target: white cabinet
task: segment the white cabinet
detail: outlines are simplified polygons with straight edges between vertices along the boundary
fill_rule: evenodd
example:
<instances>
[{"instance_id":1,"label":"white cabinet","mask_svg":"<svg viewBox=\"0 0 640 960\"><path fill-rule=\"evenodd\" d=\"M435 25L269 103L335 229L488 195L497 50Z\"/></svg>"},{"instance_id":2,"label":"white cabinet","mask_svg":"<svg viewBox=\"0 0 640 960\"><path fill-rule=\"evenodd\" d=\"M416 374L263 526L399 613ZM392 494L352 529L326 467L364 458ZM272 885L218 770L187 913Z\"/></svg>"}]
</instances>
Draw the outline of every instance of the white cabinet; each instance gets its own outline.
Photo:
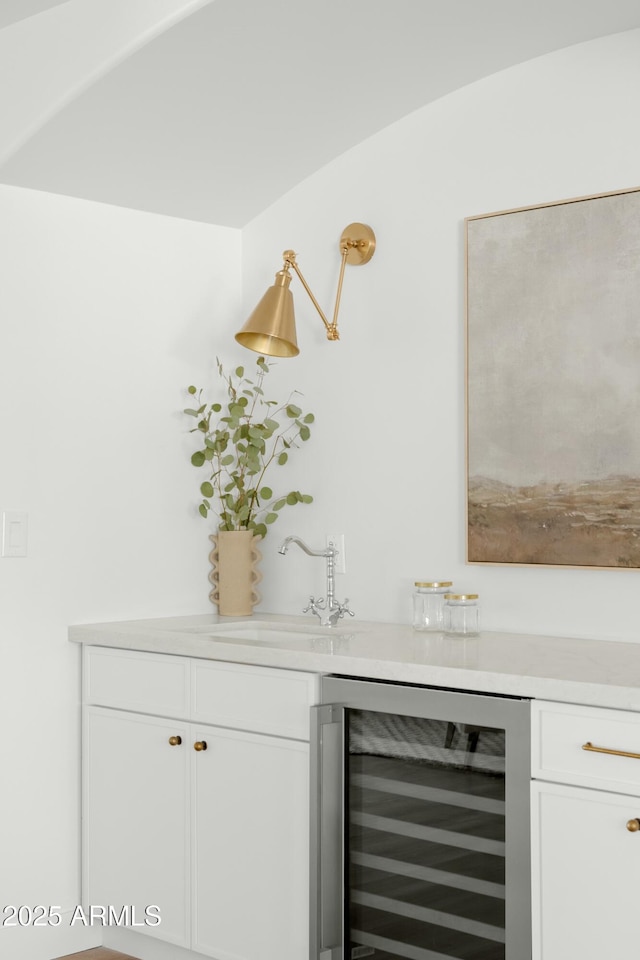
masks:
<instances>
[{"instance_id":1,"label":"white cabinet","mask_svg":"<svg viewBox=\"0 0 640 960\"><path fill-rule=\"evenodd\" d=\"M135 931L220 960L298 960L308 954L309 828L309 706L317 700L318 678L296 672L94 647L85 649L83 868L84 903L128 907ZM148 907L158 906L162 923L147 922Z\"/></svg>"},{"instance_id":2,"label":"white cabinet","mask_svg":"<svg viewBox=\"0 0 640 960\"><path fill-rule=\"evenodd\" d=\"M209 749L197 759L193 802L194 850L192 867L194 912L193 949L222 960L256 960L300 960L308 955L309 933L308 915L309 761L308 744L240 731L201 727L200 731Z\"/></svg>"},{"instance_id":3,"label":"white cabinet","mask_svg":"<svg viewBox=\"0 0 640 960\"><path fill-rule=\"evenodd\" d=\"M628 960L638 955L637 894L640 883L640 830L630 829L640 824L640 760L632 755L640 753L640 715L618 711L536 702L532 709L533 741L532 825L533 855L533 960L600 960L604 957ZM598 749L582 749L587 743Z\"/></svg>"},{"instance_id":4,"label":"white cabinet","mask_svg":"<svg viewBox=\"0 0 640 960\"><path fill-rule=\"evenodd\" d=\"M185 947L189 945L189 918L187 897L189 889L189 867L187 855L190 835L189 812L189 729L188 724L91 706L85 709L84 738L84 770L85 800L83 816L84 905L112 905L120 916L122 907L132 908L129 922L135 929ZM152 905L161 907L161 924L145 924L145 910ZM171 747L169 740L179 736L182 744Z\"/></svg>"},{"instance_id":5,"label":"white cabinet","mask_svg":"<svg viewBox=\"0 0 640 960\"><path fill-rule=\"evenodd\" d=\"M534 960L602 960L606 957L630 959L638 955L638 927L637 892L640 887L640 833L630 833L626 827L627 820L640 815L640 798L556 784L536 783L533 788L534 839L536 843L538 862L534 869Z\"/></svg>"}]
</instances>

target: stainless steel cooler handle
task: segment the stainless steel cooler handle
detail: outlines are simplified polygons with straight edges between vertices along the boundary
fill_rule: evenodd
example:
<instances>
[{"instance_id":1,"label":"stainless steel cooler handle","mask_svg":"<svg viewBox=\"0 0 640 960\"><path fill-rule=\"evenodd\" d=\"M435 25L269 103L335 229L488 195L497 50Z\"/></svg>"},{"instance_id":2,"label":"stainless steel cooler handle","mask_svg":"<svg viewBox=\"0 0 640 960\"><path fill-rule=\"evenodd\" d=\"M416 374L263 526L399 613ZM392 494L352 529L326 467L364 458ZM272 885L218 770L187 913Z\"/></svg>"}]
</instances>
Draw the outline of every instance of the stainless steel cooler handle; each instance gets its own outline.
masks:
<instances>
[{"instance_id":1,"label":"stainless steel cooler handle","mask_svg":"<svg viewBox=\"0 0 640 960\"><path fill-rule=\"evenodd\" d=\"M344 755L344 709L332 703L311 707L311 801L310 820L311 834L310 857L310 960L344 960L343 908L344 898Z\"/></svg>"}]
</instances>

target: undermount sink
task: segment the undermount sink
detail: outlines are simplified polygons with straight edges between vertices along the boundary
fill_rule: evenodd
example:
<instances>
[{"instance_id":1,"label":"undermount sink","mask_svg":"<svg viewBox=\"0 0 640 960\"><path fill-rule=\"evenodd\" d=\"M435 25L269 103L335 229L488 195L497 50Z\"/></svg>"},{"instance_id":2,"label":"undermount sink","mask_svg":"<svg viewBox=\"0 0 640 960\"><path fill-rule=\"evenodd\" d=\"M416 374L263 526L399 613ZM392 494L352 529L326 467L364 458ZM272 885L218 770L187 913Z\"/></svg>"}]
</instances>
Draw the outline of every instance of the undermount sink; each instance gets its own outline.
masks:
<instances>
[{"instance_id":1,"label":"undermount sink","mask_svg":"<svg viewBox=\"0 0 640 960\"><path fill-rule=\"evenodd\" d=\"M307 627L290 624L281 624L268 621L257 621L249 623L213 624L186 628L184 632L195 633L222 641L229 640L246 641L252 643L294 643L309 640L314 637L321 637L325 635L326 628L311 625Z\"/></svg>"}]
</instances>

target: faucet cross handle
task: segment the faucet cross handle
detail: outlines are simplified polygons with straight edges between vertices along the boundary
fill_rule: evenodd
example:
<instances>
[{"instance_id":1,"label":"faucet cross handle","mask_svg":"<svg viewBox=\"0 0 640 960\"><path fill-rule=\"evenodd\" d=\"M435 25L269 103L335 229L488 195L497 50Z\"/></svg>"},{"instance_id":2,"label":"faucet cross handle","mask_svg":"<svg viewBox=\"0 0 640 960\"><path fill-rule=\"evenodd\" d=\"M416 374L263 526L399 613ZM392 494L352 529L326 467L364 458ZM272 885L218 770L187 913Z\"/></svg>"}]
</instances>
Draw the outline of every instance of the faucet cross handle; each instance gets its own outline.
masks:
<instances>
[{"instance_id":1,"label":"faucet cross handle","mask_svg":"<svg viewBox=\"0 0 640 960\"><path fill-rule=\"evenodd\" d=\"M320 616L320 611L324 609L325 603L324 599L320 598L318 601L312 596L310 596L307 606L301 611L304 613L311 612Z\"/></svg>"},{"instance_id":2,"label":"faucet cross handle","mask_svg":"<svg viewBox=\"0 0 640 960\"><path fill-rule=\"evenodd\" d=\"M347 612L351 617L355 616L354 612L349 607L349 597L343 603L336 601L335 605L330 615L330 621L334 626L340 618L341 620Z\"/></svg>"}]
</instances>

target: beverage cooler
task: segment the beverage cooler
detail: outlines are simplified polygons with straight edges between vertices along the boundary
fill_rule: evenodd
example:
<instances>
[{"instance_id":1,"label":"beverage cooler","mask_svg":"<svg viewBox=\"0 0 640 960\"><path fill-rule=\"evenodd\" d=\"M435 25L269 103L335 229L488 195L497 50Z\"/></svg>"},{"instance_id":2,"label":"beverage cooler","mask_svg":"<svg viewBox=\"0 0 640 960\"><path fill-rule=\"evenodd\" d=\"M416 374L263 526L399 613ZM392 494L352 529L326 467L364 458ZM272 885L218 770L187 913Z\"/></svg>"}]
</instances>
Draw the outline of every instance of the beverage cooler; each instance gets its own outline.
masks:
<instances>
[{"instance_id":1,"label":"beverage cooler","mask_svg":"<svg viewBox=\"0 0 640 960\"><path fill-rule=\"evenodd\" d=\"M313 709L312 759L311 960L531 960L529 801L530 759L530 705L528 700L329 676L322 680L322 704Z\"/></svg>"}]
</instances>

